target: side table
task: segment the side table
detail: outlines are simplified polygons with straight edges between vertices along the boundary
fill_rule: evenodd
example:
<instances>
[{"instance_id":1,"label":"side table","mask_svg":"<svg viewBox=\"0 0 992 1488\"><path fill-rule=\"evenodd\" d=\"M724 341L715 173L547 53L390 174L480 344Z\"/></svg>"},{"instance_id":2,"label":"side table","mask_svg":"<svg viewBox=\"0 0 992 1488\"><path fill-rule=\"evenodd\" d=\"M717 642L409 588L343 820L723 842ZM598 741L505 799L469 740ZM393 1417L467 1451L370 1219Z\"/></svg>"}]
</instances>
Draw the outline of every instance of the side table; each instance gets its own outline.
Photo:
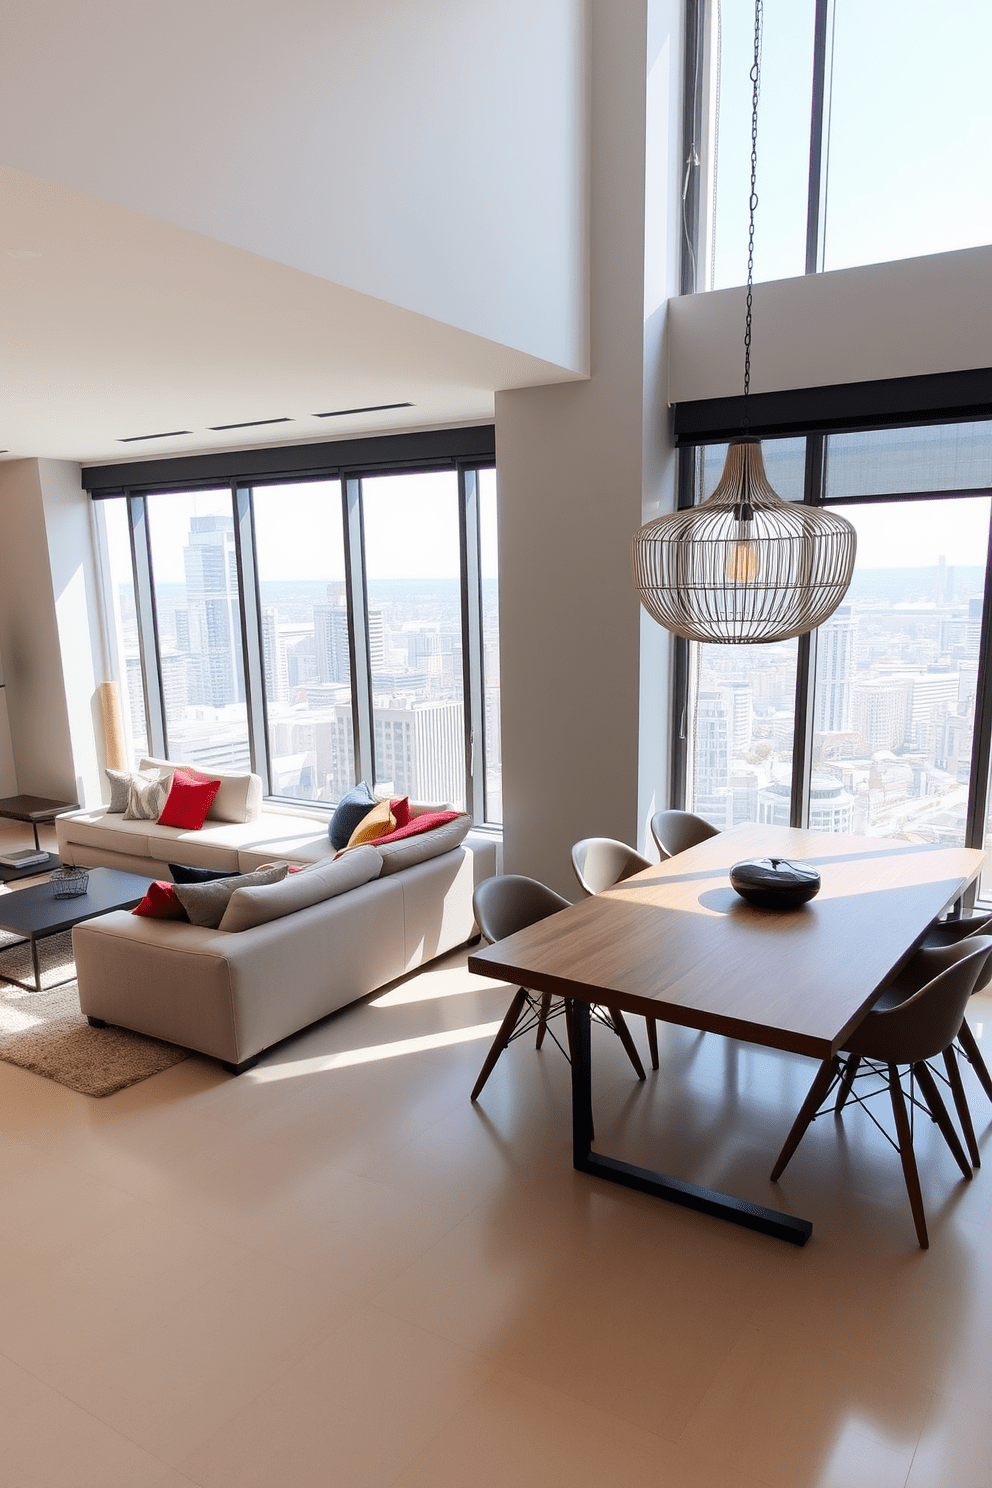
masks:
<instances>
[{"instance_id":1,"label":"side table","mask_svg":"<svg viewBox=\"0 0 992 1488\"><path fill-rule=\"evenodd\" d=\"M0 817L30 823L33 830L35 848L41 851L37 824L49 822L63 812L76 809L78 803L23 794L7 798L0 798ZM0 882L8 882L21 877L37 875L50 871L59 866L58 854L49 854L47 860L21 867L8 867L0 864Z\"/></svg>"}]
</instances>

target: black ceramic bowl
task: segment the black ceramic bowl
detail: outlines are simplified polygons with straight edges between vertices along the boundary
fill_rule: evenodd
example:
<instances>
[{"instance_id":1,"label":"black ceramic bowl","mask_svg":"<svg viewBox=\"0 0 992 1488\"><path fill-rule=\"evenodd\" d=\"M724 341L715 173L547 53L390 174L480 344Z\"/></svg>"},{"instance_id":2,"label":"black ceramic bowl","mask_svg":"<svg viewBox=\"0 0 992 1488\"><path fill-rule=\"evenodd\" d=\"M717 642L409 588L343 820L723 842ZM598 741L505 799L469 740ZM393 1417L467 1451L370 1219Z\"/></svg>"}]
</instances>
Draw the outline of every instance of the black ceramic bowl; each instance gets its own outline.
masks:
<instances>
[{"instance_id":1,"label":"black ceramic bowl","mask_svg":"<svg viewBox=\"0 0 992 1488\"><path fill-rule=\"evenodd\" d=\"M774 909L792 909L812 899L821 887L820 875L810 864L775 858L763 858L738 862L730 869L730 882L735 891L748 902L758 907Z\"/></svg>"}]
</instances>

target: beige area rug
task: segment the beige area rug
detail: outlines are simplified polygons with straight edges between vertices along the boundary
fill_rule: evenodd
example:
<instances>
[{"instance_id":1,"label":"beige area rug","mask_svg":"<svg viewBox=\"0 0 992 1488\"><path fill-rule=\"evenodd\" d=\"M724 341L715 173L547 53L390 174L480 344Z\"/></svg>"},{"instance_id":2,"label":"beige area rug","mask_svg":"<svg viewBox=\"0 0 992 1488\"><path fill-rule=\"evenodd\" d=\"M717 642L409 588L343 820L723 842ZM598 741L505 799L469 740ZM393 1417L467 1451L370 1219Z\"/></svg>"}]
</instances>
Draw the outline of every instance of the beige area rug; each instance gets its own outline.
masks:
<instances>
[{"instance_id":1,"label":"beige area rug","mask_svg":"<svg viewBox=\"0 0 992 1488\"><path fill-rule=\"evenodd\" d=\"M39 942L43 991L34 993L0 980L0 1059L55 1081L79 1093L100 1098L137 1083L190 1057L189 1050L117 1027L91 1028L80 1011L77 984L72 980L59 987L47 986L72 975L71 931ZM7 949L17 938L0 930L0 971L29 983L33 980L30 949L26 944Z\"/></svg>"}]
</instances>

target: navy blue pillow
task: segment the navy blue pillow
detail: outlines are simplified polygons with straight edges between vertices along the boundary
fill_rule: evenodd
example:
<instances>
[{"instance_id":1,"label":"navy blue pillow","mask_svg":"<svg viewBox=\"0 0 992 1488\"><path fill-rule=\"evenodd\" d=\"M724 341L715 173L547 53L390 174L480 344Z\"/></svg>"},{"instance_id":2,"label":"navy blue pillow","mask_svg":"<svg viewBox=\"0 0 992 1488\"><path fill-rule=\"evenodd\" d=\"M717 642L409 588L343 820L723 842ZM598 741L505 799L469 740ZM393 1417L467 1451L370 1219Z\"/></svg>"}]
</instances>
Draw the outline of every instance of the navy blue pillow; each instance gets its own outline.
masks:
<instances>
[{"instance_id":1,"label":"navy blue pillow","mask_svg":"<svg viewBox=\"0 0 992 1488\"><path fill-rule=\"evenodd\" d=\"M328 833L331 844L336 850L346 846L355 828L377 803L368 784L362 781L343 796L329 824Z\"/></svg>"},{"instance_id":2,"label":"navy blue pillow","mask_svg":"<svg viewBox=\"0 0 992 1488\"><path fill-rule=\"evenodd\" d=\"M239 870L224 871L204 869L169 863L169 869L174 883L185 884L191 884L200 883L237 876Z\"/></svg>"}]
</instances>

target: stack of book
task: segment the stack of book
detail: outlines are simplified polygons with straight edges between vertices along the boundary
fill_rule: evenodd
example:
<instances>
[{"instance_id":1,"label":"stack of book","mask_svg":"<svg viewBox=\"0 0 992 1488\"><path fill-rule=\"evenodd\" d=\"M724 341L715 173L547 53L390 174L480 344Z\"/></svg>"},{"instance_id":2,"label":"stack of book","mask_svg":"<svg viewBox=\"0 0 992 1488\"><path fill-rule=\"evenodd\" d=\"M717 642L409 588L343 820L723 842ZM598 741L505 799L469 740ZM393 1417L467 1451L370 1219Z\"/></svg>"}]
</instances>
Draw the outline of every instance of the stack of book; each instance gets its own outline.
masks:
<instances>
[{"instance_id":1,"label":"stack of book","mask_svg":"<svg viewBox=\"0 0 992 1488\"><path fill-rule=\"evenodd\" d=\"M47 863L50 854L44 849L37 849L33 848L0 854L0 866L11 868L20 868Z\"/></svg>"}]
</instances>

